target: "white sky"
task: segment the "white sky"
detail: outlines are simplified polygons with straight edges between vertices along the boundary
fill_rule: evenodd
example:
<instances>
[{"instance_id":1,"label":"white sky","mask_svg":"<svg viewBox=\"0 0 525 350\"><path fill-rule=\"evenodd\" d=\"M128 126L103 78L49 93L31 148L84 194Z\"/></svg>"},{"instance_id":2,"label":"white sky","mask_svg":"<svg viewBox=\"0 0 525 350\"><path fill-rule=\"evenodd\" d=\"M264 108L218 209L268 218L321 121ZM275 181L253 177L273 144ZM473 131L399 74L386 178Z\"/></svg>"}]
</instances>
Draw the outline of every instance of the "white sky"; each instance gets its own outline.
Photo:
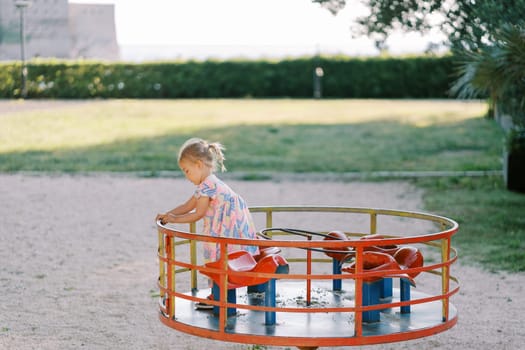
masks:
<instances>
[{"instance_id":1,"label":"white sky","mask_svg":"<svg viewBox=\"0 0 525 350\"><path fill-rule=\"evenodd\" d=\"M350 55L369 55L377 53L371 41L366 38L351 38L350 27L354 18L367 12L367 8L360 5L360 0L347 0L346 8L336 16L308 0L69 0L76 3L111 3L115 5L117 40L121 46L183 46L216 47L223 46L222 57L246 55L246 50L253 56L261 55L272 56L272 49L278 57L279 51L288 46L288 54L313 54L318 50L322 53L342 53ZM389 47L392 54L423 52L429 40L415 34L407 36L398 35L389 39Z\"/></svg>"}]
</instances>

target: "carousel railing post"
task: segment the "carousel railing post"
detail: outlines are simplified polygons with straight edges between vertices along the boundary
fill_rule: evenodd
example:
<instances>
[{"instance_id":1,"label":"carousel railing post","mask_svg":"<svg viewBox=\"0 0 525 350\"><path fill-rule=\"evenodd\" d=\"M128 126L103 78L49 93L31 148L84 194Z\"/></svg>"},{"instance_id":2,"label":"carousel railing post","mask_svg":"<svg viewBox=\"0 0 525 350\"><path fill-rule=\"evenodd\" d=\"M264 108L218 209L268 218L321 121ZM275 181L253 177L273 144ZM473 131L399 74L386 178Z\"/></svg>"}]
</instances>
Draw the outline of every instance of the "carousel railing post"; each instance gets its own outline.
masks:
<instances>
[{"instance_id":1,"label":"carousel railing post","mask_svg":"<svg viewBox=\"0 0 525 350\"><path fill-rule=\"evenodd\" d=\"M307 306L311 306L311 287L312 281L310 277L312 273L312 251L309 249L306 250L307 256L307 270L306 291L306 302ZM312 237L311 235L308 235L307 238L308 241L311 241Z\"/></svg>"},{"instance_id":2,"label":"carousel railing post","mask_svg":"<svg viewBox=\"0 0 525 350\"><path fill-rule=\"evenodd\" d=\"M227 324L227 307L226 305L228 302L227 294L228 290L228 277L227 273L228 267L228 263L227 244L224 242L220 242L220 259L221 263L220 280L220 284L219 288L220 293L219 306L219 329L220 333L225 332Z\"/></svg>"},{"instance_id":3,"label":"carousel railing post","mask_svg":"<svg viewBox=\"0 0 525 350\"><path fill-rule=\"evenodd\" d=\"M174 296L170 293L175 291L175 279L174 275L175 273L173 263L172 261L175 259L175 251L173 243L173 239L170 235L166 235L166 255L168 259L167 266L167 282L168 296L166 299L166 306L168 313L169 319L174 318L175 310Z\"/></svg>"},{"instance_id":4,"label":"carousel railing post","mask_svg":"<svg viewBox=\"0 0 525 350\"><path fill-rule=\"evenodd\" d=\"M270 210L269 209L266 213L266 228L269 228L273 226L273 222L272 211ZM270 234L271 236L271 233Z\"/></svg>"},{"instance_id":5,"label":"carousel railing post","mask_svg":"<svg viewBox=\"0 0 525 350\"><path fill-rule=\"evenodd\" d=\"M363 283L362 276L358 276L363 272L363 247L359 245L354 249L356 249L355 260L356 260L355 267L355 274L358 275L355 279L355 325L354 323L355 331L355 337L362 337L362 331L363 313L362 309L363 293Z\"/></svg>"},{"instance_id":6,"label":"carousel railing post","mask_svg":"<svg viewBox=\"0 0 525 350\"><path fill-rule=\"evenodd\" d=\"M370 234L376 234L377 232L377 213L373 212L374 213L370 213Z\"/></svg>"},{"instance_id":7,"label":"carousel railing post","mask_svg":"<svg viewBox=\"0 0 525 350\"><path fill-rule=\"evenodd\" d=\"M158 242L159 274L158 281L160 289L159 296L160 300L164 301L164 306L166 313L167 311L166 304L165 299L166 294L164 289L166 288L166 267L165 262L160 259L166 256L164 240L164 235L159 228L158 233Z\"/></svg>"},{"instance_id":8,"label":"carousel railing post","mask_svg":"<svg viewBox=\"0 0 525 350\"><path fill-rule=\"evenodd\" d=\"M197 264L197 250L196 243L198 243L194 240L190 240L190 262L192 266L196 266ZM194 292L198 291L197 274L198 271L192 267L191 272L191 290ZM196 233L196 223L194 222L189 224L191 233Z\"/></svg>"},{"instance_id":9,"label":"carousel railing post","mask_svg":"<svg viewBox=\"0 0 525 350\"><path fill-rule=\"evenodd\" d=\"M450 266L449 267L450 255L450 243L451 237L441 239L441 250L442 258L442 263L446 264L442 266L442 296L448 294L449 290ZM449 298L447 297L442 300L442 318L443 322L447 321L449 316Z\"/></svg>"}]
</instances>

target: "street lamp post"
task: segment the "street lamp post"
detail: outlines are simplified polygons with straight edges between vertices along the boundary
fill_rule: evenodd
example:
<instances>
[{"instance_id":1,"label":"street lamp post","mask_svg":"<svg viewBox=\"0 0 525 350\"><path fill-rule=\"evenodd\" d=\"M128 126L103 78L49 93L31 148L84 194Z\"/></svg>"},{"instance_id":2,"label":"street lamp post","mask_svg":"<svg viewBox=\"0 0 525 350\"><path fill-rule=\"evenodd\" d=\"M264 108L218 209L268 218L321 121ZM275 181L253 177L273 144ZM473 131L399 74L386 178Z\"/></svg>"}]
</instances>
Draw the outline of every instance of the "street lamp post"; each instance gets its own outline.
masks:
<instances>
[{"instance_id":1,"label":"street lamp post","mask_svg":"<svg viewBox=\"0 0 525 350\"><path fill-rule=\"evenodd\" d=\"M24 13L25 9L32 3L28 0L15 0L14 5L19 9L20 13L20 37L21 59L21 97L26 99L27 95L27 88L26 84L27 80L27 74L28 72L25 60L25 32Z\"/></svg>"},{"instance_id":2,"label":"street lamp post","mask_svg":"<svg viewBox=\"0 0 525 350\"><path fill-rule=\"evenodd\" d=\"M314 92L313 94L315 99L319 99L322 98L322 77L324 76L324 72L322 67L318 66L314 69L313 79L314 81Z\"/></svg>"},{"instance_id":3,"label":"street lamp post","mask_svg":"<svg viewBox=\"0 0 525 350\"><path fill-rule=\"evenodd\" d=\"M322 66L321 68L320 57L319 46L317 46L317 52L315 62L315 66L313 72L313 95L315 99L318 99L322 98L322 77L324 76L324 72Z\"/></svg>"}]
</instances>

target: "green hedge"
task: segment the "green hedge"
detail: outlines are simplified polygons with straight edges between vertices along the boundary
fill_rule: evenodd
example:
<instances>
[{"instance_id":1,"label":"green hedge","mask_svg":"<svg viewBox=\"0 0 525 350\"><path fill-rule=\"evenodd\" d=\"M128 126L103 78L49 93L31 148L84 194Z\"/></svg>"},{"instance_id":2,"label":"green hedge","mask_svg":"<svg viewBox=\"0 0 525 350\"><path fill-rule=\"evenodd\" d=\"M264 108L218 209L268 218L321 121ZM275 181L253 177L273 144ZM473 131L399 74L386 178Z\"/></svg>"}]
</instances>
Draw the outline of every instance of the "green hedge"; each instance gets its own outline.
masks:
<instances>
[{"instance_id":1,"label":"green hedge","mask_svg":"<svg viewBox=\"0 0 525 350\"><path fill-rule=\"evenodd\" d=\"M284 97L307 98L313 95L313 70L319 64L324 70L322 85L323 97L334 98L441 98L448 97L447 91L452 80L453 56L436 57L424 56L405 58L353 58L343 57L290 59L278 61L259 60L247 61L202 61L168 62L133 64L127 63L33 61L28 63L28 98L193 98ZM15 98L20 96L20 62L0 63L0 98Z\"/></svg>"}]
</instances>

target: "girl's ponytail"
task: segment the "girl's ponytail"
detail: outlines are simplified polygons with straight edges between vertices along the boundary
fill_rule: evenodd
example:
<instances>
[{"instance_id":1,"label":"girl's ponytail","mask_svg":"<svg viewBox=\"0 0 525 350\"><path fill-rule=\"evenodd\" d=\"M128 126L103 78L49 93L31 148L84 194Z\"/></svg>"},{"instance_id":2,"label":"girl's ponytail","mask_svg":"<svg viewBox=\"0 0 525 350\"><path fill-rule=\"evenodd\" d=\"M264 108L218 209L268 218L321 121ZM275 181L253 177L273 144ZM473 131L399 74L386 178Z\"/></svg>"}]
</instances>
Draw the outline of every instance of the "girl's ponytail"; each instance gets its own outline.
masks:
<instances>
[{"instance_id":1,"label":"girl's ponytail","mask_svg":"<svg viewBox=\"0 0 525 350\"><path fill-rule=\"evenodd\" d=\"M215 143L210 143L208 146L210 150L210 151L214 153L214 168L217 168L222 172L226 171L226 168L224 164L225 158L223 151L225 149L223 145L217 142L213 142Z\"/></svg>"}]
</instances>

